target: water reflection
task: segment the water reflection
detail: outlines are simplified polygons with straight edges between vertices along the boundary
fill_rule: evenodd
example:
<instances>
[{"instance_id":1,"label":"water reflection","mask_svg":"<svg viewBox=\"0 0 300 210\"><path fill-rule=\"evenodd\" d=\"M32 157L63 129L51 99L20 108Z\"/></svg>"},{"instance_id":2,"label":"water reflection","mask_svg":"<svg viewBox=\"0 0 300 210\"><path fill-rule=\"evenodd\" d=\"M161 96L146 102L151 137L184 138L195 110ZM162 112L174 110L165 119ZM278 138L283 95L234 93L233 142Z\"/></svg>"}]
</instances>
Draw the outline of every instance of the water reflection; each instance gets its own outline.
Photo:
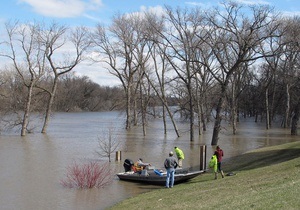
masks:
<instances>
[{"instance_id":1,"label":"water reflection","mask_svg":"<svg viewBox=\"0 0 300 210\"><path fill-rule=\"evenodd\" d=\"M103 129L113 125L118 131L118 137L124 146L122 150L122 159L130 158L135 161L139 157L157 167L163 167L163 162L171 149L178 145L185 153L184 167L199 166L199 151L200 145L207 145L207 155L209 159L215 148L210 146L211 132L207 131L200 136L196 136L195 142L189 142L188 125L184 123L178 123L182 136L178 138L169 123L168 134L164 135L161 120L153 120L147 129L147 137L142 136L142 128L133 128L128 132L124 131L123 116L116 112L104 112L100 113L57 113L50 123L47 136L38 133L20 137L18 133L5 133L0 136L0 166L1 170L0 177L0 203L1 209L75 209L104 209L125 198L160 187L148 185L143 185L121 181L115 176L112 184L103 189L78 190L65 188L60 185L60 181L65 177L66 168L74 162L86 162L92 160L100 160L95 151L98 147L98 137L102 135ZM240 154L252 149L299 140L299 137L293 137L289 135L289 130L278 128L265 131L264 124L249 122L243 122L239 127L237 135L231 136L230 126L222 130L219 142L225 153L224 159ZM123 171L123 161L110 163L114 172Z\"/></svg>"}]
</instances>

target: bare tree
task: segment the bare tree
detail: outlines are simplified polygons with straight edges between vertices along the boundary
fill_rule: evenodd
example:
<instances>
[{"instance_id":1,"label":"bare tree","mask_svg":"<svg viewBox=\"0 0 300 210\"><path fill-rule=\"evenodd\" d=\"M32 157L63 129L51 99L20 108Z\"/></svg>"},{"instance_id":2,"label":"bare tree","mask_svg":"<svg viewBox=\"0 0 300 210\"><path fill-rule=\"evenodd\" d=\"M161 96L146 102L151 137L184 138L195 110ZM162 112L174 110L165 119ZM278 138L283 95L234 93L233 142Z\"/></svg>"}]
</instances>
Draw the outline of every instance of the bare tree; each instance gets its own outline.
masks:
<instances>
[{"instance_id":1,"label":"bare tree","mask_svg":"<svg viewBox=\"0 0 300 210\"><path fill-rule=\"evenodd\" d=\"M143 18L138 15L119 15L114 18L111 25L108 30L103 26L98 25L96 30L93 34L92 38L95 52L98 52L99 56L94 59L97 62L102 62L107 64L106 68L121 81L126 97L126 129L130 129L132 124L137 124L137 109L136 111L137 103L137 93L140 81L143 77L144 73L143 74L145 63L149 56L144 56L143 53L149 53L149 51L145 51L146 44L146 40L142 32L144 28L143 23Z\"/></svg>"},{"instance_id":2,"label":"bare tree","mask_svg":"<svg viewBox=\"0 0 300 210\"><path fill-rule=\"evenodd\" d=\"M115 24L120 27L120 31L118 34L116 29L111 31L113 31L117 39L115 42L111 35L109 34L104 26L98 25L92 37L94 49L98 54L99 57L93 58L96 62L102 62L107 64L109 72L116 76L116 77L120 79L126 95L126 114L127 112L126 121L126 129L130 129L132 120L131 111L131 96L132 78L136 71L136 70L132 68L132 63L130 54L129 45L130 41L126 41L131 37L126 33L130 33L126 29L126 22L124 19L124 26L116 23Z\"/></svg>"},{"instance_id":3,"label":"bare tree","mask_svg":"<svg viewBox=\"0 0 300 210\"><path fill-rule=\"evenodd\" d=\"M278 70L279 78L282 82L285 88L285 107L283 127L285 128L290 125L291 113L291 89L299 82L297 76L299 75L300 43L300 34L299 36L300 29L299 22L300 24L300 19L295 17L295 18L283 20L282 28L281 29L283 33L283 39L282 43L283 47L281 56L280 57L280 65Z\"/></svg>"},{"instance_id":4,"label":"bare tree","mask_svg":"<svg viewBox=\"0 0 300 210\"><path fill-rule=\"evenodd\" d=\"M265 6L254 6L249 8L252 10L251 17L246 17L242 11L242 7L235 3L230 2L230 3L224 5L225 10L216 9L212 12L207 12L207 24L208 32L205 37L200 37L210 48L216 59L214 65L208 67L209 70L219 84L221 89L216 107L216 116L211 144L215 146L218 142L218 138L221 126L223 107L227 89L231 78L240 67L247 63L269 55L265 54L263 55L257 50L260 45L271 37L275 36L274 32L277 27L275 15L272 15L272 8Z\"/></svg>"},{"instance_id":5,"label":"bare tree","mask_svg":"<svg viewBox=\"0 0 300 210\"><path fill-rule=\"evenodd\" d=\"M203 42L199 42L197 48L193 52L193 57L194 55L193 61L191 65L195 72L195 89L194 93L195 103L197 107L198 127L198 132L200 136L202 134L202 130L206 132L206 122L210 120L210 115L212 108L213 99L208 96L213 95L212 92L214 85L214 79L211 74L207 68L208 66L212 66L215 60L215 58L211 52L210 48ZM198 30L197 36L204 37L206 32L205 28L203 28ZM205 26L200 25L203 27Z\"/></svg>"},{"instance_id":6,"label":"bare tree","mask_svg":"<svg viewBox=\"0 0 300 210\"><path fill-rule=\"evenodd\" d=\"M153 60L153 68L155 72L154 77L155 78L152 78L153 72L149 72L145 74L145 75L156 94L157 97L159 98L163 105L162 110L163 121L164 127L164 134L167 134L167 130L166 113L168 113L174 128L174 130L178 138L180 136L176 123L174 119L173 114L168 104L166 93L166 74L169 68L169 65L166 58L165 59L166 54L165 49L166 51L166 48L158 49L159 48L154 46L151 51L151 56ZM158 85L156 85L155 81L157 81Z\"/></svg>"},{"instance_id":7,"label":"bare tree","mask_svg":"<svg viewBox=\"0 0 300 210\"><path fill-rule=\"evenodd\" d=\"M39 38L45 47L44 54L49 64L51 70L54 76L52 86L50 90L45 88L42 88L49 94L49 98L46 110L44 122L43 127L41 132L46 133L47 128L51 113L51 109L56 93L58 82L59 77L73 70L78 64L84 60L84 54L87 50L90 45L90 42L88 38L88 30L83 27L78 27L73 30L69 31L67 27L58 25L54 23L47 29L43 30L43 32L39 34ZM62 53L63 49L66 51ZM69 43L72 46L68 46Z\"/></svg>"},{"instance_id":8,"label":"bare tree","mask_svg":"<svg viewBox=\"0 0 300 210\"><path fill-rule=\"evenodd\" d=\"M178 79L183 83L186 88L188 99L188 106L190 129L190 141L194 141L194 114L195 110L194 99L194 91L193 81L195 77L196 70L193 68L192 63L194 60L194 52L200 44L199 43L201 40L197 38L198 29L202 22L202 18L199 14L201 10L194 10L190 12L186 9L184 10L178 9L174 11L170 7L166 7L165 19L167 27L162 31L156 29L156 31L161 37L164 42L161 42L160 45L164 45L168 49L163 52L166 52L166 58L176 73Z\"/></svg>"},{"instance_id":9,"label":"bare tree","mask_svg":"<svg viewBox=\"0 0 300 210\"><path fill-rule=\"evenodd\" d=\"M300 117L300 100L298 99L299 100L295 107L294 112L292 116L291 131L291 135L298 135L298 124Z\"/></svg>"},{"instance_id":10,"label":"bare tree","mask_svg":"<svg viewBox=\"0 0 300 210\"><path fill-rule=\"evenodd\" d=\"M116 130L114 127L110 126L107 131L103 131L101 135L101 136L98 137L98 140L99 150L96 150L96 153L101 157L107 157L110 163L111 161L111 155L118 150L121 144L121 143L120 139L117 138L115 130Z\"/></svg>"},{"instance_id":11,"label":"bare tree","mask_svg":"<svg viewBox=\"0 0 300 210\"><path fill-rule=\"evenodd\" d=\"M246 65L240 67L240 70L236 71L231 78L231 82L230 83L231 85L229 91L228 89L229 94L228 92L229 109L231 113L230 116L230 120L232 124L232 128L233 134L236 134L237 128L237 123L239 120L239 115L238 117L239 109L238 102L241 94L249 83L249 69L248 64L244 64Z\"/></svg>"},{"instance_id":12,"label":"bare tree","mask_svg":"<svg viewBox=\"0 0 300 210\"><path fill-rule=\"evenodd\" d=\"M46 58L43 52L43 48L42 44L39 39L40 29L41 31L40 25L35 23L33 24L20 24L17 22L12 24L7 22L6 26L6 30L9 40L5 41L7 52L2 52L1 55L11 60L13 67L16 71L20 77L23 83L27 90L27 94L24 109L24 114L22 120L21 136L25 136L27 129L31 110L31 106L34 88L39 80L44 76L46 67Z\"/></svg>"}]
</instances>

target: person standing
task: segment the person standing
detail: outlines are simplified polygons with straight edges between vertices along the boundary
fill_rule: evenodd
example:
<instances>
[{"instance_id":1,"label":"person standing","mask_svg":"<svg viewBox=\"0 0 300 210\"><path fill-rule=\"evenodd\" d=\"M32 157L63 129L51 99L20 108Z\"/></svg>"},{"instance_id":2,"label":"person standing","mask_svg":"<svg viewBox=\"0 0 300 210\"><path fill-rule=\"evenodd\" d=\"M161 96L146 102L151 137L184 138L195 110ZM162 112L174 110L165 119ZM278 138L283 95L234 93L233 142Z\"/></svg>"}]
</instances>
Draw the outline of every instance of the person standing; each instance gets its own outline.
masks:
<instances>
[{"instance_id":1,"label":"person standing","mask_svg":"<svg viewBox=\"0 0 300 210\"><path fill-rule=\"evenodd\" d=\"M210 168L212 168L215 176L215 179L217 179L218 163L218 158L217 156L218 154L216 150L210 160L209 165Z\"/></svg>"},{"instance_id":2,"label":"person standing","mask_svg":"<svg viewBox=\"0 0 300 210\"><path fill-rule=\"evenodd\" d=\"M218 146L216 147L217 159L217 168L218 172L220 172L222 176L223 179L224 177L224 173L222 169L222 158L224 155L224 153L222 149Z\"/></svg>"},{"instance_id":3,"label":"person standing","mask_svg":"<svg viewBox=\"0 0 300 210\"><path fill-rule=\"evenodd\" d=\"M178 164L176 159L173 155L173 154L172 150L169 154L169 155L168 159L167 157L164 163L164 167L166 168L167 172L166 184L166 188L172 188L174 184L174 179L175 169L177 168Z\"/></svg>"},{"instance_id":4,"label":"person standing","mask_svg":"<svg viewBox=\"0 0 300 210\"><path fill-rule=\"evenodd\" d=\"M184 159L184 154L182 150L175 146L174 148L175 150L176 155L178 159L178 167L181 168L182 168L182 163Z\"/></svg>"}]
</instances>

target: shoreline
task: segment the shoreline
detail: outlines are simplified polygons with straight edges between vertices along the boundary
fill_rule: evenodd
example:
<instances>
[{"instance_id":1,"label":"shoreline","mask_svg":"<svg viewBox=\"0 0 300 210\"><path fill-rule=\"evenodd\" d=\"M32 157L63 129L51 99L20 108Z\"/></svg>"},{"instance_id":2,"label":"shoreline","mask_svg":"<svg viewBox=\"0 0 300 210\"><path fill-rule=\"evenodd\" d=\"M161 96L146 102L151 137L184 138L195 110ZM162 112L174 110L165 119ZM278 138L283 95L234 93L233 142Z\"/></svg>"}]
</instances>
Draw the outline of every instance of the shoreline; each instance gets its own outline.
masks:
<instances>
[{"instance_id":1,"label":"shoreline","mask_svg":"<svg viewBox=\"0 0 300 210\"><path fill-rule=\"evenodd\" d=\"M299 162L300 158L300 140L294 142L252 150L241 155L225 160L223 166L224 173L235 172L237 176L227 176L223 179L213 180L213 175L210 171L185 183L176 186L170 190L160 189L138 195L120 202L107 209L139 209L143 206L147 209L166 209L166 202L159 202L159 200L166 200L171 203L168 207L178 210L180 205L185 207L181 209L200 209L194 204L201 200L201 208L212 208L214 202L219 203L226 203L227 208L235 208L240 205L230 198L235 195L239 196L242 194L246 196L244 199L248 200L253 203L252 199L260 199L259 194L252 197L246 193L255 185L259 185L258 190L261 189L267 192L274 187L274 195L278 190L281 194L281 188L287 188L288 191L290 186L285 186L284 180L291 180L290 173L295 174L292 183L300 182L300 166ZM295 191L300 190L300 186L293 185ZM288 205L298 205L298 200ZM258 205L262 206L266 205L267 200ZM298 163L298 167L294 167L295 163ZM223 193L219 194L214 194L219 191ZM280 184L284 186L276 187ZM211 196L216 198L212 200ZM280 197L276 198L282 201ZM172 195L177 198L173 199ZM231 192L233 196L229 196ZM205 196L207 200L203 199ZM281 168L286 170L280 170Z\"/></svg>"}]
</instances>

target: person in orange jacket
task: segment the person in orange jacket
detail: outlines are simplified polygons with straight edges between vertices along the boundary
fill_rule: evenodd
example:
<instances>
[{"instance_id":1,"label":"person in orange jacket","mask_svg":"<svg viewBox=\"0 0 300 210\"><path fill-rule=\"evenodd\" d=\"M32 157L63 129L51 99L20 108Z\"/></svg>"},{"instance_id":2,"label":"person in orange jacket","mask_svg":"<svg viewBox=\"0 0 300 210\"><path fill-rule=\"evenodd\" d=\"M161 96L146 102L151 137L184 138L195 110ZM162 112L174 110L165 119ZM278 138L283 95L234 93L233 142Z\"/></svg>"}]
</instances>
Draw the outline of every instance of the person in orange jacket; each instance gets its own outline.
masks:
<instances>
[{"instance_id":1,"label":"person in orange jacket","mask_svg":"<svg viewBox=\"0 0 300 210\"><path fill-rule=\"evenodd\" d=\"M133 168L134 172L139 172L139 173L148 166L152 165L149 163L144 163L142 159L143 158L139 158L134 164Z\"/></svg>"}]
</instances>

